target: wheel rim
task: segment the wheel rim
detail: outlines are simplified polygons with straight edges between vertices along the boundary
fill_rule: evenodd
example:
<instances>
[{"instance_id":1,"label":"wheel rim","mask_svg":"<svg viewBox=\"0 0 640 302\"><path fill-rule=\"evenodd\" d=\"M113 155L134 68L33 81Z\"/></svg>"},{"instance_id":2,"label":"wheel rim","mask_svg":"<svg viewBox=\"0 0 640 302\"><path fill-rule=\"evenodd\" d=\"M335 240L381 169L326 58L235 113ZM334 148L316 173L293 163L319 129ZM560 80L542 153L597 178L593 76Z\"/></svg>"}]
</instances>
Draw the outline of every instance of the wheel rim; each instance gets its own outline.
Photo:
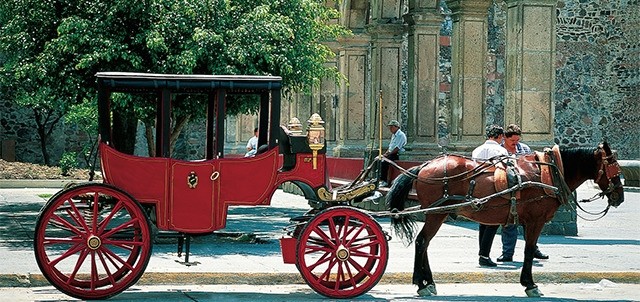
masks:
<instances>
[{"instance_id":1,"label":"wheel rim","mask_svg":"<svg viewBox=\"0 0 640 302\"><path fill-rule=\"evenodd\" d=\"M381 278L386 268L388 257L388 246L385 235L376 221L363 212L346 207L334 207L318 214L315 218L308 222L299 239L297 247L298 268L309 286L322 295L332 298L350 298L358 296L370 290Z\"/></svg>"},{"instance_id":2,"label":"wheel rim","mask_svg":"<svg viewBox=\"0 0 640 302\"><path fill-rule=\"evenodd\" d=\"M144 272L151 253L151 240L149 223L139 204L129 196L119 190L103 185L90 184L76 187L60 192L49 201L38 218L34 243L36 260L44 276L57 288L68 295L83 299L98 299L107 298L122 292L139 279Z\"/></svg>"}]
</instances>

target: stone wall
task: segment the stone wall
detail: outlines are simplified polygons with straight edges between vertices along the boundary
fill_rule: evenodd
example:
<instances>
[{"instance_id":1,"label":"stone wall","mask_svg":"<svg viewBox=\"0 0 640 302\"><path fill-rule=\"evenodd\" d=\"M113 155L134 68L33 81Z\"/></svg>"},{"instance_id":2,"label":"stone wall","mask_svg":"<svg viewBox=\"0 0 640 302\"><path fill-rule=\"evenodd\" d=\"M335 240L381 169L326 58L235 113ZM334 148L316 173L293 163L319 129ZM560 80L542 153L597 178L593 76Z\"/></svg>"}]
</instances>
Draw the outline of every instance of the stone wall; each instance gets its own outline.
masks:
<instances>
[{"instance_id":1,"label":"stone wall","mask_svg":"<svg viewBox=\"0 0 640 302\"><path fill-rule=\"evenodd\" d=\"M20 107L8 100L4 100L0 98L0 141L3 146L11 146L3 148L0 154L0 158L7 159L12 159L23 162L40 163L44 162L35 120L34 115L32 110ZM75 132L72 127L65 126L62 119L54 129L50 138L47 142L48 153L52 163L56 164L68 147L74 145L78 139L78 135L69 135Z\"/></svg>"},{"instance_id":2,"label":"stone wall","mask_svg":"<svg viewBox=\"0 0 640 302\"><path fill-rule=\"evenodd\" d=\"M555 110L556 108L555 130L556 142L564 145L583 146L592 142L607 139L619 153L621 159L640 159L640 34L640 1L558 1L557 28L556 87Z\"/></svg>"}]
</instances>

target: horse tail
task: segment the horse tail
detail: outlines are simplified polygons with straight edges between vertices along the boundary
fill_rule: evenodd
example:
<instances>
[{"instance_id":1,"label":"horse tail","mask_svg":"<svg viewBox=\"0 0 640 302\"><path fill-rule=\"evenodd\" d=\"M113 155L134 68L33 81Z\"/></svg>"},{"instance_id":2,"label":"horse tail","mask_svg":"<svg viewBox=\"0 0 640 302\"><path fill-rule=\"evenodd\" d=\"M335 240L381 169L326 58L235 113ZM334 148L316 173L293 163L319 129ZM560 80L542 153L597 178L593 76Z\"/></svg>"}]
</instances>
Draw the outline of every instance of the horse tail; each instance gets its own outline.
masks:
<instances>
[{"instance_id":1,"label":"horse tail","mask_svg":"<svg viewBox=\"0 0 640 302\"><path fill-rule=\"evenodd\" d=\"M415 166L408 170L409 173L402 173L394 180L391 187L386 196L386 202L388 209L392 212L400 212L404 210L406 198L413 185L413 181L416 177L417 173L421 170L422 166ZM408 243L412 242L414 237L416 226L415 218L411 215L395 215L391 217L391 224L393 227L395 233L404 241Z\"/></svg>"}]
</instances>

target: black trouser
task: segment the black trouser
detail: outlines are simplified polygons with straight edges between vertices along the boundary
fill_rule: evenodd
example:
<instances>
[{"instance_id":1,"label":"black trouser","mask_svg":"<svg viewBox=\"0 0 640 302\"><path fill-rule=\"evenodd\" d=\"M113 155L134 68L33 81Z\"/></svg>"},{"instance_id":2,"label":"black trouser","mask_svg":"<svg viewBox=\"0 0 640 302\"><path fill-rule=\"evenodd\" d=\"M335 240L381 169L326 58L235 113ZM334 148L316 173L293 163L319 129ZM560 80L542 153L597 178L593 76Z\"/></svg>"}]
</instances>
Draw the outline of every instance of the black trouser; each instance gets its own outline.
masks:
<instances>
[{"instance_id":1,"label":"black trouser","mask_svg":"<svg viewBox=\"0 0 640 302\"><path fill-rule=\"evenodd\" d=\"M489 225L479 224L479 245L480 247L479 252L479 256L489 257L492 244L497 231L499 225Z\"/></svg>"},{"instance_id":2,"label":"black trouser","mask_svg":"<svg viewBox=\"0 0 640 302\"><path fill-rule=\"evenodd\" d=\"M387 182L389 182L388 177L388 172L390 164L386 161L382 161L381 163L380 180ZM395 162L399 159L399 155L397 154L388 154L390 155L386 156L387 159Z\"/></svg>"}]
</instances>

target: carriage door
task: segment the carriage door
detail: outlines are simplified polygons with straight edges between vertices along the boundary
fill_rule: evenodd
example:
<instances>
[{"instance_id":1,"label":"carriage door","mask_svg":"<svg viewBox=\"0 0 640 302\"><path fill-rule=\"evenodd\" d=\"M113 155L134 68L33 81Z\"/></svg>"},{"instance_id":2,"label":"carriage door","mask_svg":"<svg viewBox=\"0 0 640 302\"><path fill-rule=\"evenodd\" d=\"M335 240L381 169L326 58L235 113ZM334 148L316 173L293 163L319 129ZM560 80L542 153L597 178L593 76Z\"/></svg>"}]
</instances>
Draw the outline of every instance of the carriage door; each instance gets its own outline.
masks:
<instances>
[{"instance_id":1,"label":"carriage door","mask_svg":"<svg viewBox=\"0 0 640 302\"><path fill-rule=\"evenodd\" d=\"M171 169L169 211L169 223L170 229L179 231L190 232L206 232L213 231L214 203L218 189L218 179L217 164L211 161L199 162L195 162L173 161Z\"/></svg>"}]
</instances>

